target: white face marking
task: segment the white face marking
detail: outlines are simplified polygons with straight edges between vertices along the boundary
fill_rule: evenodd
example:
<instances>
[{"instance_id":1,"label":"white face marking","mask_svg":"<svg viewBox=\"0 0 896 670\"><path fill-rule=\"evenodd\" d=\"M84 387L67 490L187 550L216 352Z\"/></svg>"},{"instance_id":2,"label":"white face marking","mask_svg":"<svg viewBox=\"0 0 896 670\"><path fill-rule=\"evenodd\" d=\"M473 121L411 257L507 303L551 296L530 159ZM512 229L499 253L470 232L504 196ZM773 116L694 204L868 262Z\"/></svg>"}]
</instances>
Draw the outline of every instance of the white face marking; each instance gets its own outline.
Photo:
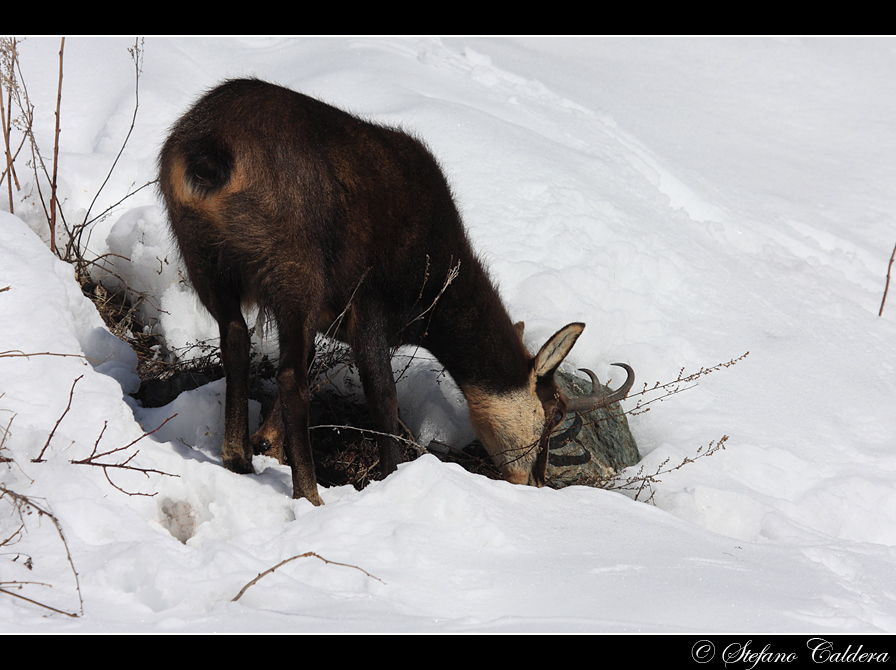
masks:
<instances>
[{"instance_id":1,"label":"white face marking","mask_svg":"<svg viewBox=\"0 0 896 670\"><path fill-rule=\"evenodd\" d=\"M527 484L538 452L539 443L545 424L545 416L543 407L535 392L535 380L533 375L530 387L506 394L489 394L477 389L465 389L472 424L487 451L506 479L515 483Z\"/></svg>"},{"instance_id":2,"label":"white face marking","mask_svg":"<svg viewBox=\"0 0 896 670\"><path fill-rule=\"evenodd\" d=\"M536 382L537 378L552 379L554 372L569 352L584 329L584 323L571 323L557 331L531 360L531 371L528 386L503 394L489 393L474 387L463 388L463 392L467 400L471 421L480 439L494 462L500 469L505 479L514 483L543 485L543 481L536 482L533 467L539 454L540 441L546 428L545 409L536 392ZM522 339L523 325L521 321L514 326L518 336ZM539 467L543 467L546 461L542 461ZM543 478L543 472L537 478Z\"/></svg>"}]
</instances>

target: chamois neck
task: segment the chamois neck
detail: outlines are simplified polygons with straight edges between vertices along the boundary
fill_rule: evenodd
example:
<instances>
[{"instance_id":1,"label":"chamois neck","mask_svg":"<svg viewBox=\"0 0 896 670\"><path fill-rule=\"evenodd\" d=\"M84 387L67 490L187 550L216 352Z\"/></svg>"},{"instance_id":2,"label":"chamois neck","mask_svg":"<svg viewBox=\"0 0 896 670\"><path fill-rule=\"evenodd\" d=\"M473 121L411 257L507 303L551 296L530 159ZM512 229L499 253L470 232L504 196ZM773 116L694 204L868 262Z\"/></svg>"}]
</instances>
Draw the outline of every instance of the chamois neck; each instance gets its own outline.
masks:
<instances>
[{"instance_id":1,"label":"chamois neck","mask_svg":"<svg viewBox=\"0 0 896 670\"><path fill-rule=\"evenodd\" d=\"M504 393L528 386L531 357L525 347L496 289L478 259L473 256L462 263L457 276L445 291L434 310L432 324L423 343L443 365L462 390L473 388L482 391Z\"/></svg>"}]
</instances>

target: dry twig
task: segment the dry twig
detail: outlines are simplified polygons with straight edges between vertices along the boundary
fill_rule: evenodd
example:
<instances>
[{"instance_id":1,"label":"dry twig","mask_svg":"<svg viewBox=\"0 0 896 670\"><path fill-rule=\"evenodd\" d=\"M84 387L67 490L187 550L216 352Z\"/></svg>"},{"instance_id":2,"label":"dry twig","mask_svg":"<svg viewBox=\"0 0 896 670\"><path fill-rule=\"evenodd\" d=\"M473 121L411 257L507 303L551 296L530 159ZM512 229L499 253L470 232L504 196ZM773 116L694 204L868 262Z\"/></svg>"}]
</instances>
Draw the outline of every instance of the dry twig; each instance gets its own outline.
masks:
<instances>
[{"instance_id":1,"label":"dry twig","mask_svg":"<svg viewBox=\"0 0 896 670\"><path fill-rule=\"evenodd\" d=\"M128 49L134 64L135 72L135 101L133 114L129 128L116 156L103 181L88 207L82 222L69 231L69 238L63 258L76 264L76 269L80 277L83 272L86 262L83 256L82 237L91 224L105 216L111 209L118 205L121 201L107 208L97 216L91 218L90 214L100 195L107 185L126 147L135 127L139 106L139 79L142 72L143 56L143 39L137 38L133 47ZM124 197L129 197L150 184L148 183Z\"/></svg>"},{"instance_id":2,"label":"dry twig","mask_svg":"<svg viewBox=\"0 0 896 670\"><path fill-rule=\"evenodd\" d=\"M895 245L889 261L884 293L879 311L879 316L882 316L882 314L888 291L890 280L891 271L894 261L896 258L896 247Z\"/></svg>"},{"instance_id":3,"label":"dry twig","mask_svg":"<svg viewBox=\"0 0 896 670\"><path fill-rule=\"evenodd\" d=\"M650 399L645 401L639 400L634 408L625 411L626 414L635 414L649 410L642 409L647 405L658 401L662 401L671 396L694 387L696 380L711 373L733 366L746 358L751 352L747 351L742 355L726 362L717 364L708 368L702 367L696 372L685 375L685 368L681 368L678 376L675 380L662 384L656 382L653 387L648 387L646 381L641 391L627 394L629 399L638 396L643 396L656 391L666 391L659 397Z\"/></svg>"},{"instance_id":4,"label":"dry twig","mask_svg":"<svg viewBox=\"0 0 896 670\"><path fill-rule=\"evenodd\" d=\"M6 499L17 511L23 526L16 532L20 534L24 527L23 514L33 511L44 517L48 518L53 523L62 542L66 553L67 559L73 573L79 602L79 613L73 613L60 610L0 587L0 592L19 598L61 614L72 617L83 616L83 601L80 589L79 577L74 565L69 548L58 519L51 512L39 505L32 498L13 492L0 483L0 499Z\"/></svg>"},{"instance_id":5,"label":"dry twig","mask_svg":"<svg viewBox=\"0 0 896 670\"><path fill-rule=\"evenodd\" d=\"M147 432L126 445L98 453L98 447L107 426L106 422L95 443L92 453L84 459L69 461L73 464L97 466L102 468L107 480L114 488L130 496L143 496L150 497L155 496L157 492L150 493L130 492L123 489L114 483L109 476L108 469L124 469L143 473L147 478L151 473L166 476L179 477L175 475L151 468L143 468L134 466L129 463L138 455L139 450L134 452L124 461L120 463L101 462L97 460L110 455L127 450L139 441L161 429L166 423L178 415L174 414L163 421L156 429Z\"/></svg>"},{"instance_id":6,"label":"dry twig","mask_svg":"<svg viewBox=\"0 0 896 670\"><path fill-rule=\"evenodd\" d=\"M386 583L382 580L359 567L354 565L332 561L326 559L314 552L310 551L305 553L288 558L259 574L245 585L240 591L230 602L235 602L240 599L249 588L261 579L286 564L296 559L308 557L314 557L328 564L352 568L361 571L366 575L383 583Z\"/></svg>"},{"instance_id":7,"label":"dry twig","mask_svg":"<svg viewBox=\"0 0 896 670\"><path fill-rule=\"evenodd\" d=\"M36 352L26 353L19 350L10 350L6 351L0 352L0 358L7 357L23 357L27 358L31 356L46 356L69 357L81 358L87 360L87 357L81 354L72 354L52 352ZM1 293L4 289L0 289Z\"/></svg>"},{"instance_id":8,"label":"dry twig","mask_svg":"<svg viewBox=\"0 0 896 670\"><path fill-rule=\"evenodd\" d=\"M617 476L609 480L603 485L599 487L608 490L635 491L634 500L638 500L645 490L650 493L645 502L652 502L655 494L654 485L660 483L659 476L678 470L685 465L714 454L720 450L724 450L729 436L725 435L717 441L713 441L705 448L701 446L694 457L684 457L681 462L673 466L669 466L670 458L666 459L656 467L653 473L645 474L643 464L635 474L623 479Z\"/></svg>"},{"instance_id":9,"label":"dry twig","mask_svg":"<svg viewBox=\"0 0 896 670\"><path fill-rule=\"evenodd\" d=\"M36 459L32 459L32 462L39 463L44 461L43 456L51 441L54 435L56 430L63 419L71 408L72 401L75 387L79 380L83 378L83 374L75 379L70 390L67 406L56 422L48 437L48 438L40 453Z\"/></svg>"},{"instance_id":10,"label":"dry twig","mask_svg":"<svg viewBox=\"0 0 896 670\"><path fill-rule=\"evenodd\" d=\"M59 74L57 96L55 133L53 163L53 171L50 185L51 189L50 202L50 217L49 221L50 233L50 242L51 250L56 254L55 234L56 214L57 203L56 199L59 144L61 96L63 75L63 56L65 37L62 36L59 54Z\"/></svg>"},{"instance_id":11,"label":"dry twig","mask_svg":"<svg viewBox=\"0 0 896 670\"><path fill-rule=\"evenodd\" d=\"M24 137L14 153L11 147L12 115L12 100L13 90L16 86L15 73L15 62L17 55L17 40L13 38L0 38L0 60L2 64L0 71L0 120L4 139L6 159L6 167L0 177L0 183L8 177L9 212L14 214L13 185L14 181L16 190L21 188L14 166L14 160L24 143ZM4 83L7 88L7 96L5 104L2 96Z\"/></svg>"},{"instance_id":12,"label":"dry twig","mask_svg":"<svg viewBox=\"0 0 896 670\"><path fill-rule=\"evenodd\" d=\"M13 421L15 417L14 413L10 418L3 432L2 438L0 438L0 451L1 453L3 451L6 440L10 434L10 429ZM0 463L12 462L11 458L4 456L0 453L0 459Z\"/></svg>"}]
</instances>

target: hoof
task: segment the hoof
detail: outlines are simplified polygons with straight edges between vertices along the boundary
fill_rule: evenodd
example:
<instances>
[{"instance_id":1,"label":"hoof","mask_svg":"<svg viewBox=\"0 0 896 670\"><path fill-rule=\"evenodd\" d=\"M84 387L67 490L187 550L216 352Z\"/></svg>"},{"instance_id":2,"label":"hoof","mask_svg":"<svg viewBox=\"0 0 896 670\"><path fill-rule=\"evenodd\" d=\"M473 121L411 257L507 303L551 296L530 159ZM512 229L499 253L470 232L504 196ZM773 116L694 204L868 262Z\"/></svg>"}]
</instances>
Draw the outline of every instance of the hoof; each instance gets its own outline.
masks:
<instances>
[{"instance_id":1,"label":"hoof","mask_svg":"<svg viewBox=\"0 0 896 670\"><path fill-rule=\"evenodd\" d=\"M310 491L306 493L302 493L294 490L293 497L295 499L300 499L304 498L308 500L315 506L320 506L325 505L316 490Z\"/></svg>"},{"instance_id":2,"label":"hoof","mask_svg":"<svg viewBox=\"0 0 896 670\"><path fill-rule=\"evenodd\" d=\"M255 472L251 460L239 459L232 459L230 460L225 460L224 465L228 470L238 474L254 474Z\"/></svg>"}]
</instances>

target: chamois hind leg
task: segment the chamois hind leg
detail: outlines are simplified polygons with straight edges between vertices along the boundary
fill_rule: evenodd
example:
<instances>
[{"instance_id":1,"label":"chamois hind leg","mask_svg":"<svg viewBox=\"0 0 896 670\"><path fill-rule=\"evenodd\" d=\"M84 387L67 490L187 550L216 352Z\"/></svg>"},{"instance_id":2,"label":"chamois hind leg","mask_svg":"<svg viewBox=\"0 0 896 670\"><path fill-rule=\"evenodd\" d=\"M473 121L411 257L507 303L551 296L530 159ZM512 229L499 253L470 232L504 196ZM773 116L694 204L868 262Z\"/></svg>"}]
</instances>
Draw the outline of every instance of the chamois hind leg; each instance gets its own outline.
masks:
<instances>
[{"instance_id":1,"label":"chamois hind leg","mask_svg":"<svg viewBox=\"0 0 896 670\"><path fill-rule=\"evenodd\" d=\"M188 250L183 256L191 282L201 302L217 322L219 330L221 357L226 379L225 412L225 434L222 450L223 463L229 470L240 473L252 473L252 450L248 436L248 398L249 334L241 309L241 299L232 273L219 265L223 241L217 234L217 226L192 208L176 207L169 209L172 227L181 249Z\"/></svg>"},{"instance_id":2,"label":"chamois hind leg","mask_svg":"<svg viewBox=\"0 0 896 670\"><path fill-rule=\"evenodd\" d=\"M280 323L280 364L277 375L277 385L284 440L284 451L292 472L294 498L305 498L317 506L323 504L318 492L309 434L309 416L310 394L306 361L314 340L314 331L308 327L304 319L293 319L286 323Z\"/></svg>"},{"instance_id":3,"label":"chamois hind leg","mask_svg":"<svg viewBox=\"0 0 896 670\"><path fill-rule=\"evenodd\" d=\"M222 449L222 457L225 467L234 472L245 474L254 472L252 461L253 450L249 441L248 418L249 332L241 312L239 300L235 298L220 297L215 300L213 311L219 326L221 356L226 378L225 409L225 434Z\"/></svg>"}]
</instances>

